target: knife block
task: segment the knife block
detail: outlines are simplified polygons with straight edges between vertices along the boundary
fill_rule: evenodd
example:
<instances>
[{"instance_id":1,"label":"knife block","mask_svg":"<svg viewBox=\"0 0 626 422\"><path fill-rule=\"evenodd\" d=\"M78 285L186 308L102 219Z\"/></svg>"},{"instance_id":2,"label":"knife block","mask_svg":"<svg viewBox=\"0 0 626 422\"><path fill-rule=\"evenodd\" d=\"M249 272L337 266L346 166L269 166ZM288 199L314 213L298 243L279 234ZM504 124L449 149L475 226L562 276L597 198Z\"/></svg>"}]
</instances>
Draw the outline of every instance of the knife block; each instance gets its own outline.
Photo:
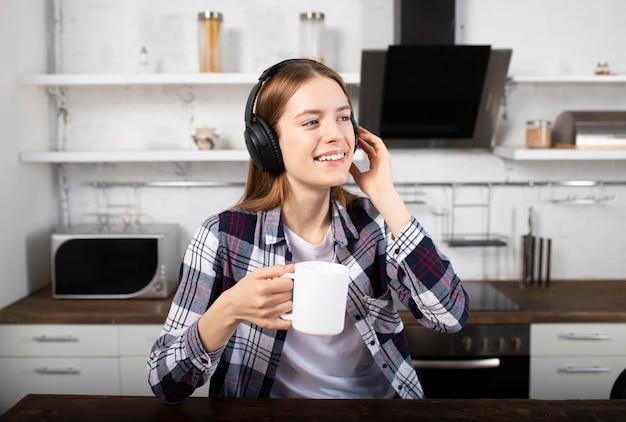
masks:
<instances>
[{"instance_id":1,"label":"knife block","mask_svg":"<svg viewBox=\"0 0 626 422\"><path fill-rule=\"evenodd\" d=\"M551 271L552 238L548 238L538 237L530 235L526 235L522 237L522 285L533 285L542 286L544 283L547 288L550 285Z\"/></svg>"}]
</instances>

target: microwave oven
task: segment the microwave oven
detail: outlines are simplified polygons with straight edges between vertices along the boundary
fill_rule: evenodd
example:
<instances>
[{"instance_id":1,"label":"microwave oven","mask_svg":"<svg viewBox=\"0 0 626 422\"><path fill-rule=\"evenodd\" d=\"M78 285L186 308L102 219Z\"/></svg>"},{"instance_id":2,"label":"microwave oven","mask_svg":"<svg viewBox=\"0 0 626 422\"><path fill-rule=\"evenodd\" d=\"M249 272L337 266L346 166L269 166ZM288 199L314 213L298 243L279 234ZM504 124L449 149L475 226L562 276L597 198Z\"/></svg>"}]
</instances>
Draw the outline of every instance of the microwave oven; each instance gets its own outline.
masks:
<instances>
[{"instance_id":1,"label":"microwave oven","mask_svg":"<svg viewBox=\"0 0 626 422\"><path fill-rule=\"evenodd\" d=\"M52 293L55 298L92 299L165 298L173 291L178 283L178 272L182 259L180 250L179 229L177 224L123 225L93 225L81 224L52 234L51 239L52 263Z\"/></svg>"}]
</instances>

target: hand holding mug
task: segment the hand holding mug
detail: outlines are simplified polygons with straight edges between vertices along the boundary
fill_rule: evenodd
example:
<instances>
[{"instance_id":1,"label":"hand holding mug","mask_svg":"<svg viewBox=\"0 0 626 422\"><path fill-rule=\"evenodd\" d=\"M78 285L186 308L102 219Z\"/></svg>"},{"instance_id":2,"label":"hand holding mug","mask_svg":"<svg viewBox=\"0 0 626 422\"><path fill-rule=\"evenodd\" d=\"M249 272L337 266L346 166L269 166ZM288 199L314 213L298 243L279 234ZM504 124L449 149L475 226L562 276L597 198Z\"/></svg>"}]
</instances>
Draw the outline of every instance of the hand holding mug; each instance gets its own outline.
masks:
<instances>
[{"instance_id":1,"label":"hand holding mug","mask_svg":"<svg viewBox=\"0 0 626 422\"><path fill-rule=\"evenodd\" d=\"M277 265L259 268L253 271L224 293L232 298L230 308L235 310L234 318L238 321L248 321L265 328L276 329L287 329L291 326L277 317L289 310L292 291L293 281L283 275L286 272L293 271L295 265Z\"/></svg>"}]
</instances>

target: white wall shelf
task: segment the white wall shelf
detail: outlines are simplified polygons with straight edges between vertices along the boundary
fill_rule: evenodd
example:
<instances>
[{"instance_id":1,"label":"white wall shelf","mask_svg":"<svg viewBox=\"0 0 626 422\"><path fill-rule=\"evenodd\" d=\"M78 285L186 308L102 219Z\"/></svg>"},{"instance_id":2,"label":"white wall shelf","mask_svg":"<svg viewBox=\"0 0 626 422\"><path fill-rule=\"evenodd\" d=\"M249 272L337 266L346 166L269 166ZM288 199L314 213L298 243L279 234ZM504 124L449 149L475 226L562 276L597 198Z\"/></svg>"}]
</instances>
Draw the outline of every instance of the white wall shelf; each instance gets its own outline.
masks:
<instances>
[{"instance_id":1,"label":"white wall shelf","mask_svg":"<svg viewBox=\"0 0 626 422\"><path fill-rule=\"evenodd\" d=\"M595 160L626 160L626 149L575 149L559 148L533 149L521 147L505 147L501 146L493 148L495 155L508 160L521 161L552 161Z\"/></svg>"},{"instance_id":2,"label":"white wall shelf","mask_svg":"<svg viewBox=\"0 0 626 422\"><path fill-rule=\"evenodd\" d=\"M509 77L509 82L524 84L529 83L552 84L556 83L558 84L562 83L589 84L626 83L626 75L578 75L556 76L534 75L520 75L516 76Z\"/></svg>"},{"instance_id":3,"label":"white wall shelf","mask_svg":"<svg viewBox=\"0 0 626 422\"><path fill-rule=\"evenodd\" d=\"M20 161L24 163L92 163L115 162L217 162L243 162L248 161L249 157L247 150L221 150L156 150L134 151L30 151L20 153ZM604 160L626 160L626 149L562 149L558 148L540 149L532 149L521 147L506 147L500 146L494 148L493 153L500 158L516 161L549 161ZM364 153L359 149L355 156L354 161L360 161L365 159Z\"/></svg>"},{"instance_id":4,"label":"white wall shelf","mask_svg":"<svg viewBox=\"0 0 626 422\"><path fill-rule=\"evenodd\" d=\"M17 81L20 85L43 86L97 86L132 85L252 85L258 81L259 74L253 73L147 73L103 74L71 74L29 74L20 76ZM358 85L360 78L359 73L346 73L341 75L347 84Z\"/></svg>"},{"instance_id":5,"label":"white wall shelf","mask_svg":"<svg viewBox=\"0 0 626 422\"><path fill-rule=\"evenodd\" d=\"M109 74L68 74L28 74L20 76L17 82L21 85L46 86L73 86L126 85L250 85L256 83L259 75L255 73L131 73ZM519 75L508 78L510 83L565 83L588 84L626 83L626 75L580 75L558 76L532 75ZM356 85L360 84L360 73L342 73L341 75L347 84Z\"/></svg>"},{"instance_id":6,"label":"white wall shelf","mask_svg":"<svg viewBox=\"0 0 626 422\"><path fill-rule=\"evenodd\" d=\"M114 162L118 163L147 162L247 162L250 158L247 150L229 149L218 150L152 150L130 151L33 151L20 153L20 160L24 163L48 163L52 164L71 163L95 163ZM354 157L354 161L358 162L366 159L363 151L357 150Z\"/></svg>"},{"instance_id":7,"label":"white wall shelf","mask_svg":"<svg viewBox=\"0 0 626 422\"><path fill-rule=\"evenodd\" d=\"M119 74L26 74L18 78L18 83L22 85L51 87L58 86L117 86L140 85L219 85L227 86L252 85L258 80L258 75L251 73L121 73ZM27 163L134 162L183 162L206 161L248 161L248 155L246 150L216 150L208 151L186 150L174 151L53 151L23 152L20 156L21 161ZM626 160L626 150L600 150L534 149L503 147L497 147L493 150L495 155L508 160L521 161L579 160ZM626 83L626 75L554 76L520 76L512 76L508 82L524 84L538 83L542 84L561 83L590 84ZM360 73L346 73L341 75L348 84L358 85L360 81Z\"/></svg>"},{"instance_id":8,"label":"white wall shelf","mask_svg":"<svg viewBox=\"0 0 626 422\"><path fill-rule=\"evenodd\" d=\"M131 151L40 151L24 152L20 153L20 160L25 163L92 163L115 162L195 162L216 161L241 162L248 161L249 157L247 150L233 150L153 150Z\"/></svg>"}]
</instances>

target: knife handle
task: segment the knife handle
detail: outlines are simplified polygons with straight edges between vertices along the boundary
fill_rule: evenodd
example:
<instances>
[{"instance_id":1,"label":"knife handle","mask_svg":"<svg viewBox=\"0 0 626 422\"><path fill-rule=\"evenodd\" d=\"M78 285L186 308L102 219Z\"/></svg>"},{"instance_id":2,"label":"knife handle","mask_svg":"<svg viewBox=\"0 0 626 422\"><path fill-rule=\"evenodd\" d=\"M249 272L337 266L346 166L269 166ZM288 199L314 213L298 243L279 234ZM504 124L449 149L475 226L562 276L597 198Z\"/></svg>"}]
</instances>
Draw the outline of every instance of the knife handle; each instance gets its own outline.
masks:
<instances>
[{"instance_id":1,"label":"knife handle","mask_svg":"<svg viewBox=\"0 0 626 422\"><path fill-rule=\"evenodd\" d=\"M534 236L530 236L530 284L535 284L535 247L536 239L538 239Z\"/></svg>"},{"instance_id":2,"label":"knife handle","mask_svg":"<svg viewBox=\"0 0 626 422\"><path fill-rule=\"evenodd\" d=\"M542 285L543 255L543 249L544 239L542 238L538 238L538 261L537 268L538 266L537 277L537 285L540 286Z\"/></svg>"},{"instance_id":3,"label":"knife handle","mask_svg":"<svg viewBox=\"0 0 626 422\"><path fill-rule=\"evenodd\" d=\"M551 238L548 238L546 248L547 248L546 255L546 287L550 287L551 269L551 245L552 241Z\"/></svg>"}]
</instances>

